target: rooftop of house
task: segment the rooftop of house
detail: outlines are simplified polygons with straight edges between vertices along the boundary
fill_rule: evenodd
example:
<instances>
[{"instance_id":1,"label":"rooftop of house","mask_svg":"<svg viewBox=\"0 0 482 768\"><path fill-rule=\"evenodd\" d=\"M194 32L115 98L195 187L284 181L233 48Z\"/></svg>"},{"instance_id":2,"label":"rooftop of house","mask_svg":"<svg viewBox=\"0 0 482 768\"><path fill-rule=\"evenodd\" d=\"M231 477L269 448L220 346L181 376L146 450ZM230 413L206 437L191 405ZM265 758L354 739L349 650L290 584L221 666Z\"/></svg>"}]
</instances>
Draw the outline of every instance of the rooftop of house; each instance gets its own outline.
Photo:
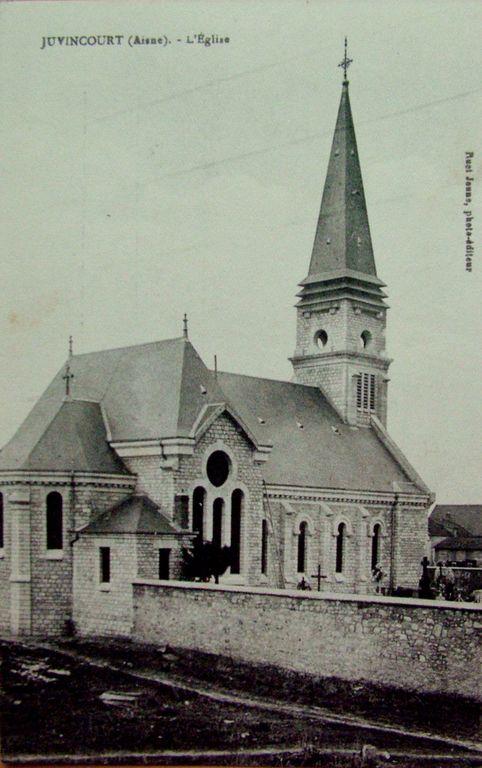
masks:
<instances>
[{"instance_id":1,"label":"rooftop of house","mask_svg":"<svg viewBox=\"0 0 482 768\"><path fill-rule=\"evenodd\" d=\"M445 505L437 504L431 512L429 519L429 535L436 537L440 536L475 537L482 536L482 505Z\"/></svg>"},{"instance_id":2,"label":"rooftop of house","mask_svg":"<svg viewBox=\"0 0 482 768\"><path fill-rule=\"evenodd\" d=\"M459 536L457 537L449 537L436 544L435 549L437 551L478 551L482 552L482 536L477 537Z\"/></svg>"}]
</instances>

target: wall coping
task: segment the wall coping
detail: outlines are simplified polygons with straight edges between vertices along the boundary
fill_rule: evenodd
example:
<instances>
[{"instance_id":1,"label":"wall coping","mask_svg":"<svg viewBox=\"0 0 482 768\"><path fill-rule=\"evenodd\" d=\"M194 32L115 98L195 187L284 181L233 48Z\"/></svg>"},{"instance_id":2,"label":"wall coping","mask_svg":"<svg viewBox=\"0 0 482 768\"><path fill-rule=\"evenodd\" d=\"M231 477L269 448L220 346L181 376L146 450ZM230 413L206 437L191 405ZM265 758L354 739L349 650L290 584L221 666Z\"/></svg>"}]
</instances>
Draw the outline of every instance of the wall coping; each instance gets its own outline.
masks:
<instances>
[{"instance_id":1,"label":"wall coping","mask_svg":"<svg viewBox=\"0 0 482 768\"><path fill-rule=\"evenodd\" d=\"M248 587L240 585L218 585L207 583L167 580L145 579L137 579L132 582L134 586L150 586L176 589L193 590L213 592L226 592L257 595L263 595L282 598L295 598L308 600L349 602L410 607L415 608L427 608L449 610L463 610L478 613L482 613L482 604L462 603L447 601L406 598L380 595L364 595L347 593L327 592L322 593L297 590L290 590L261 587Z\"/></svg>"}]
</instances>

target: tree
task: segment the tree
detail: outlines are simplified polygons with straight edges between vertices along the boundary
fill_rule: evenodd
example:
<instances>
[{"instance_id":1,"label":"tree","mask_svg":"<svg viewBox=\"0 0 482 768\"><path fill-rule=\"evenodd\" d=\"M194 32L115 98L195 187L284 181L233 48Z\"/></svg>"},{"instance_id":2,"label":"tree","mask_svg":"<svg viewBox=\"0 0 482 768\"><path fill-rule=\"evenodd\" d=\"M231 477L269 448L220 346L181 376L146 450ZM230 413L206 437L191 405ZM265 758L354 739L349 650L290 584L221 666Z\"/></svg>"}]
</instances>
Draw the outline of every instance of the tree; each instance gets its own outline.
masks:
<instances>
[{"instance_id":1,"label":"tree","mask_svg":"<svg viewBox=\"0 0 482 768\"><path fill-rule=\"evenodd\" d=\"M183 559L183 575L186 580L208 582L214 575L215 583L219 584L219 578L227 569L231 564L231 549L228 545L222 547L210 541L203 541L199 538L194 541L191 549L183 549L182 553Z\"/></svg>"}]
</instances>

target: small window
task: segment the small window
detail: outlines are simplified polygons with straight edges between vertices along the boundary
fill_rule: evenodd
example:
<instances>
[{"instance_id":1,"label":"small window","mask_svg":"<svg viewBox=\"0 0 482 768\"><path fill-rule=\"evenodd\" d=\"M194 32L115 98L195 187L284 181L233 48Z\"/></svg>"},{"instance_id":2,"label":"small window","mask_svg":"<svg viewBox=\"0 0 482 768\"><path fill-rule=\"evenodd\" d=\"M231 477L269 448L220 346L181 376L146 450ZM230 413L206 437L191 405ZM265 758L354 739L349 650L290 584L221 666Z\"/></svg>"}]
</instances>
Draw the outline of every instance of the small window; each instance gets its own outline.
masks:
<instances>
[{"instance_id":1,"label":"small window","mask_svg":"<svg viewBox=\"0 0 482 768\"><path fill-rule=\"evenodd\" d=\"M267 574L268 566L268 526L267 522L264 518L262 522L261 543L261 570L262 574Z\"/></svg>"},{"instance_id":2,"label":"small window","mask_svg":"<svg viewBox=\"0 0 482 768\"><path fill-rule=\"evenodd\" d=\"M0 493L0 549L4 549L4 514L3 495L4 494Z\"/></svg>"},{"instance_id":3,"label":"small window","mask_svg":"<svg viewBox=\"0 0 482 768\"><path fill-rule=\"evenodd\" d=\"M362 349L365 349L369 347L371 343L372 338L372 334L367 330L365 330L361 333L360 338L360 345Z\"/></svg>"},{"instance_id":4,"label":"small window","mask_svg":"<svg viewBox=\"0 0 482 768\"><path fill-rule=\"evenodd\" d=\"M336 539L336 573L341 574L344 569L344 551L345 547L346 527L345 523L340 523L338 527L338 531Z\"/></svg>"},{"instance_id":5,"label":"small window","mask_svg":"<svg viewBox=\"0 0 482 768\"><path fill-rule=\"evenodd\" d=\"M297 573L305 573L306 569L306 546L307 524L306 522L301 522L299 528L298 538L297 555Z\"/></svg>"},{"instance_id":6,"label":"small window","mask_svg":"<svg viewBox=\"0 0 482 768\"><path fill-rule=\"evenodd\" d=\"M103 584L109 584L111 580L111 556L110 547L100 547L100 582Z\"/></svg>"},{"instance_id":7,"label":"small window","mask_svg":"<svg viewBox=\"0 0 482 768\"><path fill-rule=\"evenodd\" d=\"M57 492L50 492L46 499L46 546L47 550L61 550L63 547L63 500L61 494Z\"/></svg>"},{"instance_id":8,"label":"small window","mask_svg":"<svg viewBox=\"0 0 482 768\"><path fill-rule=\"evenodd\" d=\"M380 537L381 532L381 528L380 524L376 524L373 529L372 539L371 558L371 566L372 572L379 563Z\"/></svg>"},{"instance_id":9,"label":"small window","mask_svg":"<svg viewBox=\"0 0 482 768\"><path fill-rule=\"evenodd\" d=\"M364 412L374 412L376 408L376 378L374 374L362 373L357 376L357 410Z\"/></svg>"},{"instance_id":10,"label":"small window","mask_svg":"<svg viewBox=\"0 0 482 768\"><path fill-rule=\"evenodd\" d=\"M161 580L169 580L170 576L170 559L171 549L159 549L158 572L158 578Z\"/></svg>"},{"instance_id":11,"label":"small window","mask_svg":"<svg viewBox=\"0 0 482 768\"><path fill-rule=\"evenodd\" d=\"M315 335L315 342L317 346L321 349L322 349L327 346L328 339L328 335L326 331L324 330L319 330Z\"/></svg>"}]
</instances>

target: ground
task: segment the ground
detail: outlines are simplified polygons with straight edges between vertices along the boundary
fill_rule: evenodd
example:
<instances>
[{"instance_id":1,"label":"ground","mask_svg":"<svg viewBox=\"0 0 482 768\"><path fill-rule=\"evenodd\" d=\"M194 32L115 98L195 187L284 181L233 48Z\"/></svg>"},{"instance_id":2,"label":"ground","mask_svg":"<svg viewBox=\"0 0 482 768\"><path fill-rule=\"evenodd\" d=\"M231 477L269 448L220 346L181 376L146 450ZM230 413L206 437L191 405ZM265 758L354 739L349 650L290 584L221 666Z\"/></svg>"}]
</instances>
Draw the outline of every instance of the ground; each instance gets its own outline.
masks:
<instances>
[{"instance_id":1,"label":"ground","mask_svg":"<svg viewBox=\"0 0 482 768\"><path fill-rule=\"evenodd\" d=\"M360 755L364 744L390 753L389 765L405 766L434 764L434 754L456 766L482 764L482 751L463 749L463 742L473 743L479 734L480 709L476 703L442 696L411 694L333 679L318 679L265 666L241 664L225 658L174 649L135 645L127 641L80 641L74 639L52 643L2 641L1 712L2 754L4 762L25 762L41 755L51 761L103 757L119 763L121 755L130 762L281 765L321 765L346 766L383 764L377 755L362 762Z\"/></svg>"}]
</instances>

